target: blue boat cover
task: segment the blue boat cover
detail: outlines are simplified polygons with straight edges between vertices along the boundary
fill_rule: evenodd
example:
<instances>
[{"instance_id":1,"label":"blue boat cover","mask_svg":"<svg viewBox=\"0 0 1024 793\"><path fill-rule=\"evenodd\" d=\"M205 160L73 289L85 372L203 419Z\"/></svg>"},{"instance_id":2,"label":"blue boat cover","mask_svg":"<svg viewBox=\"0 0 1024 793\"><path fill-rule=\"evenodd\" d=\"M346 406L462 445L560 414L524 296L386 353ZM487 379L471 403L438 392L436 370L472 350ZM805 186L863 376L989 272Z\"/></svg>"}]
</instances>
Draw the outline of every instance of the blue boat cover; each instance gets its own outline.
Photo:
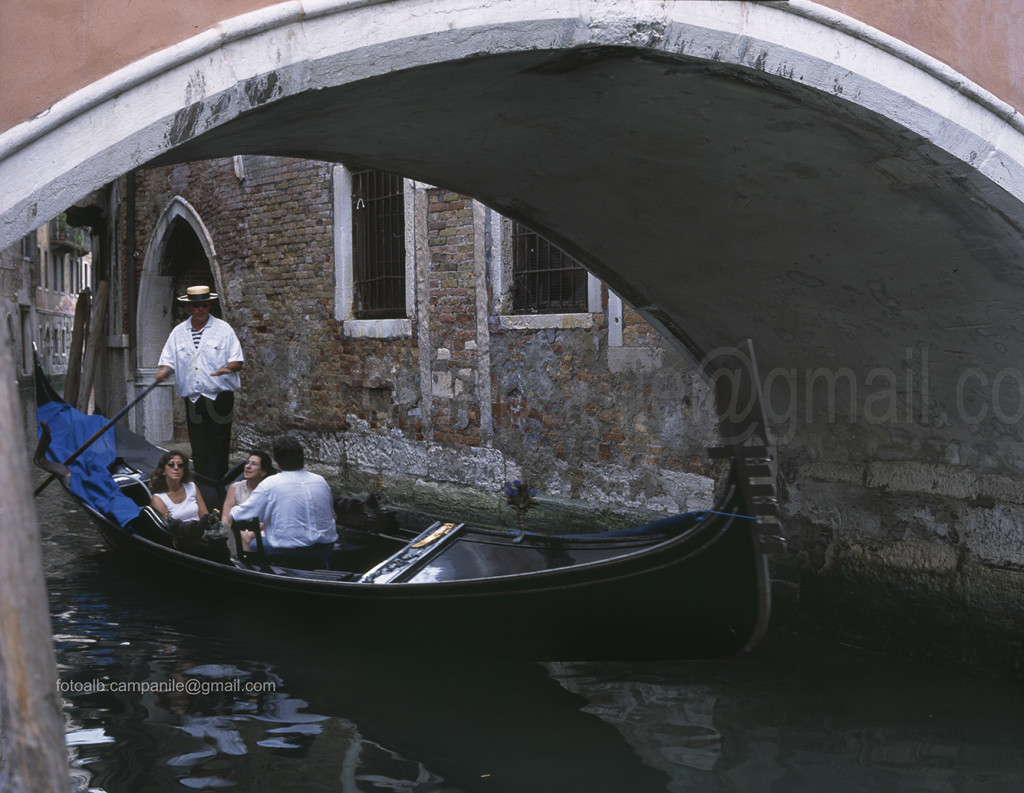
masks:
<instances>
[{"instance_id":1,"label":"blue boat cover","mask_svg":"<svg viewBox=\"0 0 1024 793\"><path fill-rule=\"evenodd\" d=\"M123 527L139 515L140 507L130 498L122 493L108 470L116 456L115 433L112 427L68 465L71 475L69 487L71 492L109 519ZM51 401L36 409L37 422L45 421L50 428L52 440L46 456L62 464L109 421L101 415L86 415L66 403Z\"/></svg>"}]
</instances>

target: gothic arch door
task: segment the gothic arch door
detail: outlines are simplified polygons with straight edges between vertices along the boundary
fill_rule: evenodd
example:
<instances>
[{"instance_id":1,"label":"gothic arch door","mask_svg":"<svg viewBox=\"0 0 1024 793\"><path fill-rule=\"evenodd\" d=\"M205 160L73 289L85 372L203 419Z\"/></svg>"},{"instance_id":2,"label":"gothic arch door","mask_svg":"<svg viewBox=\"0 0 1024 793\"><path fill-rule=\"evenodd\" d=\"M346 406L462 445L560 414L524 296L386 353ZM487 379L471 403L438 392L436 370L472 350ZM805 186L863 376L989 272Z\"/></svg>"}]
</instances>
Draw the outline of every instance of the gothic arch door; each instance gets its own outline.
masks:
<instances>
[{"instance_id":1,"label":"gothic arch door","mask_svg":"<svg viewBox=\"0 0 1024 793\"><path fill-rule=\"evenodd\" d=\"M211 237L197 211L183 198L176 196L168 204L153 230L143 262L137 309L138 355L135 386L137 392L153 381L161 350L173 326L187 317L176 306L175 299L191 285L208 284L213 291L223 295L220 270ZM141 427L134 428L152 441L184 441L187 436L180 400L174 399L172 382L168 382L155 390L153 394L141 403ZM217 305L212 312L219 316L220 309Z\"/></svg>"}]
</instances>

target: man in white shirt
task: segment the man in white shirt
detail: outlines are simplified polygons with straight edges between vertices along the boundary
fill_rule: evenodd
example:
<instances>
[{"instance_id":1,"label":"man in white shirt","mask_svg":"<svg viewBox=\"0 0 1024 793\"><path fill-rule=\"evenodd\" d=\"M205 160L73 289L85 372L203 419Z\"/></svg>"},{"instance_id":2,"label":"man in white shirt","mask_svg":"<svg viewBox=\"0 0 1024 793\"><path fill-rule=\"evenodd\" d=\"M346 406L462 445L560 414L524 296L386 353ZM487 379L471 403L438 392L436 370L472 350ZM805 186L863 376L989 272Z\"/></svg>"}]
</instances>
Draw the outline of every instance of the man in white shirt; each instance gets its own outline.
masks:
<instances>
[{"instance_id":1,"label":"man in white shirt","mask_svg":"<svg viewBox=\"0 0 1024 793\"><path fill-rule=\"evenodd\" d=\"M299 552L316 555L326 566L338 536L335 519L332 493L326 479L304 468L304 452L296 437L284 434L273 441L272 455L281 471L262 480L245 502L232 508L229 514L233 522L257 519L263 527L265 537L263 541L264 551L268 556L285 556ZM247 531L243 536L243 545L247 547L252 538Z\"/></svg>"},{"instance_id":2,"label":"man in white shirt","mask_svg":"<svg viewBox=\"0 0 1024 793\"><path fill-rule=\"evenodd\" d=\"M244 365L244 358L238 338L229 324L210 315L210 305L220 297L207 286L192 286L176 301L190 312L191 317L173 328L160 355L156 379L163 382L173 373L175 377L175 392L185 400L186 418L195 471L217 481L227 471L234 409L234 393L240 386L239 372Z\"/></svg>"}]
</instances>

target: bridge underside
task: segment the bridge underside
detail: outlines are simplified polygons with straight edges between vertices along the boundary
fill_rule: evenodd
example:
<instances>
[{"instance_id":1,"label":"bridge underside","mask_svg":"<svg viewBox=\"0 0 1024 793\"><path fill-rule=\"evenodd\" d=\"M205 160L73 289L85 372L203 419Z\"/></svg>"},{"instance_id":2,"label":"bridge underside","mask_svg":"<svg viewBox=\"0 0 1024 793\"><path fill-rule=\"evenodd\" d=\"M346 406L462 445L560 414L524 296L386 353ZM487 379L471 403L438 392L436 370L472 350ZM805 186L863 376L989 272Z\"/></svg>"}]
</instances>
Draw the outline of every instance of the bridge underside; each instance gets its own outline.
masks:
<instances>
[{"instance_id":1,"label":"bridge underside","mask_svg":"<svg viewBox=\"0 0 1024 793\"><path fill-rule=\"evenodd\" d=\"M1024 337L1021 202L967 163L885 117L844 98L742 66L619 47L588 47L575 50L519 52L430 65L279 99L187 140L154 161L158 164L240 154L276 154L369 165L468 193L510 216L524 220L570 250L694 356L752 337L781 440L793 451L835 460L904 459L963 464L992 472L1023 473L1021 431Z\"/></svg>"},{"instance_id":2,"label":"bridge underside","mask_svg":"<svg viewBox=\"0 0 1024 793\"><path fill-rule=\"evenodd\" d=\"M470 195L534 227L572 252L698 362L718 348L752 338L781 452L780 501L800 580L800 610L821 609L821 625L853 624L853 634L914 644L919 616L936 630L942 650L972 643L965 626L1005 637L992 646L1019 675L1020 651L1024 449L1024 127L1020 114L929 57L813 3L737 2L722 0L590 0L479 3L475 0L284 3L217 26L100 81L0 137L0 246L7 244L135 167L245 154L296 156L380 168ZM888 629L888 612L914 615ZM836 601L850 604L845 619L837 619Z\"/></svg>"}]
</instances>

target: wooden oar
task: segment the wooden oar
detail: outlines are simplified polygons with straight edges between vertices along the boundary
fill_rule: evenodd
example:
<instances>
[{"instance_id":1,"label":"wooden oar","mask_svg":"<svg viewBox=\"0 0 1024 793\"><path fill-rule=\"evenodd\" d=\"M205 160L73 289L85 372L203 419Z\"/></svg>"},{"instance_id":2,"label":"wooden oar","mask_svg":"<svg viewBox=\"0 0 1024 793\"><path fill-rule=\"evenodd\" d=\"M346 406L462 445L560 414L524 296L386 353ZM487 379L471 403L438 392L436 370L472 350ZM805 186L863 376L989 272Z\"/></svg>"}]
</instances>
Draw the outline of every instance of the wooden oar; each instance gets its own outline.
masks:
<instances>
[{"instance_id":1,"label":"wooden oar","mask_svg":"<svg viewBox=\"0 0 1024 793\"><path fill-rule=\"evenodd\" d=\"M153 390L161 381L155 380L134 399L119 411L102 427L71 455L62 462L64 467L79 457L86 449L96 441L131 409ZM57 474L52 474L34 490L33 496L37 496L53 481L58 478Z\"/></svg>"}]
</instances>

